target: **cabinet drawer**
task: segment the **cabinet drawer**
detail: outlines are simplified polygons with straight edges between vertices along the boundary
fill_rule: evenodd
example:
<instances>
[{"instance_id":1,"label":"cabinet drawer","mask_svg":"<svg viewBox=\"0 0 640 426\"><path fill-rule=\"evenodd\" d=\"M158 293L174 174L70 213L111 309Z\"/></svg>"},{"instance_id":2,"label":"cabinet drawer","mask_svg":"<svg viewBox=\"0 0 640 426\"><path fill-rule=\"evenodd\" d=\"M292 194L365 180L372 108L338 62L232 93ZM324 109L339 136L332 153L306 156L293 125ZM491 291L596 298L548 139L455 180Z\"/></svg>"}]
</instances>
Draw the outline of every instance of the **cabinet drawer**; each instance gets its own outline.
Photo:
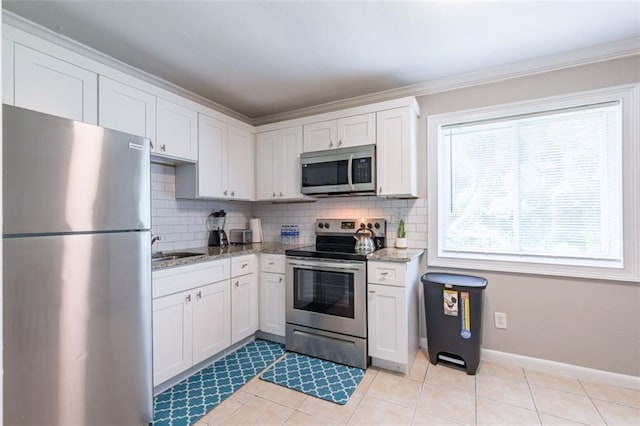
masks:
<instances>
[{"instance_id":1,"label":"cabinet drawer","mask_svg":"<svg viewBox=\"0 0 640 426\"><path fill-rule=\"evenodd\" d=\"M405 277L406 265L403 263L381 262L368 262L368 283L374 283L388 285L405 287L406 283Z\"/></svg>"},{"instance_id":2,"label":"cabinet drawer","mask_svg":"<svg viewBox=\"0 0 640 426\"><path fill-rule=\"evenodd\" d=\"M236 277L256 272L257 270L257 257L255 254L247 255L231 258L231 276Z\"/></svg>"},{"instance_id":3,"label":"cabinet drawer","mask_svg":"<svg viewBox=\"0 0 640 426\"><path fill-rule=\"evenodd\" d=\"M285 256L276 254L261 254L261 272L267 272L283 274L285 273Z\"/></svg>"},{"instance_id":4,"label":"cabinet drawer","mask_svg":"<svg viewBox=\"0 0 640 426\"><path fill-rule=\"evenodd\" d=\"M184 266L165 269L153 272L152 277L152 292L154 298L192 289L196 287L221 281L230 279L230 264L229 259L223 259L207 262L205 262Z\"/></svg>"}]
</instances>

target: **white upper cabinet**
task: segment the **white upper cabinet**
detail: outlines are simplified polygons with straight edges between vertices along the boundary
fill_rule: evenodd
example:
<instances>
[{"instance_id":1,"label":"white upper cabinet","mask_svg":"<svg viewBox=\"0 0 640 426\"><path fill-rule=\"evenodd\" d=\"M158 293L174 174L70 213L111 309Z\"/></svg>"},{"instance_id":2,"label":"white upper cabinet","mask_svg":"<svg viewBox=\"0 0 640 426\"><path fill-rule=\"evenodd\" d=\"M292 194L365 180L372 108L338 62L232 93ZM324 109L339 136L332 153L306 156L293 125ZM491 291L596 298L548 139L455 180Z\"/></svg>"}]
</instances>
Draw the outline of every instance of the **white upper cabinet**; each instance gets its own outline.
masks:
<instances>
[{"instance_id":1,"label":"white upper cabinet","mask_svg":"<svg viewBox=\"0 0 640 426\"><path fill-rule=\"evenodd\" d=\"M2 42L2 100L4 104L14 105L14 44L11 40L3 39Z\"/></svg>"},{"instance_id":2,"label":"white upper cabinet","mask_svg":"<svg viewBox=\"0 0 640 426\"><path fill-rule=\"evenodd\" d=\"M254 153L255 149L254 136L249 130L228 124L222 121L203 114L199 114L198 133L198 164L179 165L176 169L176 198L207 198L245 200L254 200Z\"/></svg>"},{"instance_id":3,"label":"white upper cabinet","mask_svg":"<svg viewBox=\"0 0 640 426\"><path fill-rule=\"evenodd\" d=\"M302 151L302 126L266 132L258 134L256 162L256 200L288 200L305 198L300 192L301 179L300 162L300 155Z\"/></svg>"},{"instance_id":4,"label":"white upper cabinet","mask_svg":"<svg viewBox=\"0 0 640 426\"><path fill-rule=\"evenodd\" d=\"M337 138L337 120L332 120L330 121L326 121L304 125L304 152L318 151L336 148L338 143Z\"/></svg>"},{"instance_id":5,"label":"white upper cabinet","mask_svg":"<svg viewBox=\"0 0 640 426\"><path fill-rule=\"evenodd\" d=\"M199 146L197 173L198 187L199 196L210 198L222 198L224 192L227 187L227 127L226 123L199 113L199 138L198 142Z\"/></svg>"},{"instance_id":6,"label":"white upper cabinet","mask_svg":"<svg viewBox=\"0 0 640 426\"><path fill-rule=\"evenodd\" d=\"M14 51L14 89L15 105L24 108L92 124L97 124L98 97L97 74L80 67L29 48L16 43Z\"/></svg>"},{"instance_id":7,"label":"white upper cabinet","mask_svg":"<svg viewBox=\"0 0 640 426\"><path fill-rule=\"evenodd\" d=\"M332 120L309 124L304 126L304 152L308 152L339 148L358 146L376 143L376 113L370 113Z\"/></svg>"},{"instance_id":8,"label":"white upper cabinet","mask_svg":"<svg viewBox=\"0 0 640 426\"><path fill-rule=\"evenodd\" d=\"M377 113L377 152L376 156L377 168L377 184L378 188L377 195L384 197L417 197L417 116L411 107L404 107L383 111Z\"/></svg>"},{"instance_id":9,"label":"white upper cabinet","mask_svg":"<svg viewBox=\"0 0 640 426\"><path fill-rule=\"evenodd\" d=\"M151 139L152 145L155 148L156 117L156 96L147 93L103 76L99 76L99 126L106 127Z\"/></svg>"},{"instance_id":10,"label":"white upper cabinet","mask_svg":"<svg viewBox=\"0 0 640 426\"><path fill-rule=\"evenodd\" d=\"M156 139L153 152L158 155L163 156L197 162L198 150L198 137L197 133L198 127L198 114L196 111L161 98L157 98L157 116Z\"/></svg>"},{"instance_id":11,"label":"white upper cabinet","mask_svg":"<svg viewBox=\"0 0 640 426\"><path fill-rule=\"evenodd\" d=\"M376 142L376 113L370 113L339 119L337 120L338 138L338 148L349 147L362 145L375 144Z\"/></svg>"},{"instance_id":12,"label":"white upper cabinet","mask_svg":"<svg viewBox=\"0 0 640 426\"><path fill-rule=\"evenodd\" d=\"M227 162L228 186L226 195L233 199L250 200L254 199L254 136L250 131L228 124Z\"/></svg>"}]
</instances>

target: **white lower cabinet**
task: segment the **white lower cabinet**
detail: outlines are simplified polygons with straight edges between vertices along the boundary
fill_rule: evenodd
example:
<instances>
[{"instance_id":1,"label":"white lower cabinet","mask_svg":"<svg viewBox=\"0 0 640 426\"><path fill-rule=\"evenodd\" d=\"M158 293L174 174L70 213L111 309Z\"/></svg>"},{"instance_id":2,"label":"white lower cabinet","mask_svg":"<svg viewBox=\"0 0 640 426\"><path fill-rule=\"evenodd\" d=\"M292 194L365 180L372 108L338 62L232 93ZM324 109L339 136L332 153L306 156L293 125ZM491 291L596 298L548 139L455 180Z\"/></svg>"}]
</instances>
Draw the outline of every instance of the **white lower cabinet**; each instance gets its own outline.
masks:
<instances>
[{"instance_id":1,"label":"white lower cabinet","mask_svg":"<svg viewBox=\"0 0 640 426\"><path fill-rule=\"evenodd\" d=\"M153 383L157 386L230 346L231 326L231 294L229 277L230 271L229 259L165 269L153 273Z\"/></svg>"},{"instance_id":2,"label":"white lower cabinet","mask_svg":"<svg viewBox=\"0 0 640 426\"><path fill-rule=\"evenodd\" d=\"M413 363L418 347L418 310L419 256L406 263L382 262L372 261L368 262L368 343L369 355L372 359L372 365L404 373L408 373Z\"/></svg>"},{"instance_id":3,"label":"white lower cabinet","mask_svg":"<svg viewBox=\"0 0 640 426\"><path fill-rule=\"evenodd\" d=\"M257 255L251 255L247 256L243 256L232 259L231 299L231 310L232 314L231 323L231 345L254 334L257 330L259 325L258 316L258 299L259 295L258 284L258 278L256 273Z\"/></svg>"},{"instance_id":4,"label":"white lower cabinet","mask_svg":"<svg viewBox=\"0 0 640 426\"><path fill-rule=\"evenodd\" d=\"M285 337L285 255L263 254L261 257L260 290L260 331L283 337Z\"/></svg>"}]
</instances>

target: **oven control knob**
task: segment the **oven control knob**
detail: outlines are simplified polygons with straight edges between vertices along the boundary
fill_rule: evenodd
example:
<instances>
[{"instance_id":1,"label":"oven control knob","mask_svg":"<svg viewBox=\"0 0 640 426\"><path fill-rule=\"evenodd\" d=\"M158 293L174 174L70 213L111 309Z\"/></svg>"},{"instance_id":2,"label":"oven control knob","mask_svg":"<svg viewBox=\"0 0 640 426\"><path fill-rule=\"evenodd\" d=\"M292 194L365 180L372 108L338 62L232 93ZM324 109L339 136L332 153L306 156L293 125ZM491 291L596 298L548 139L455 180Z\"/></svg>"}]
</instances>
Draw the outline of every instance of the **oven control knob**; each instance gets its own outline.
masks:
<instances>
[{"instance_id":1,"label":"oven control knob","mask_svg":"<svg viewBox=\"0 0 640 426\"><path fill-rule=\"evenodd\" d=\"M372 224L370 223L368 223L367 226L368 229L371 229L372 228Z\"/></svg>"},{"instance_id":2,"label":"oven control knob","mask_svg":"<svg viewBox=\"0 0 640 426\"><path fill-rule=\"evenodd\" d=\"M380 225L377 221L374 225L375 228L378 229L380 228Z\"/></svg>"},{"instance_id":3,"label":"oven control knob","mask_svg":"<svg viewBox=\"0 0 640 426\"><path fill-rule=\"evenodd\" d=\"M329 229L330 228L330 224L326 222L324 224L325 229Z\"/></svg>"},{"instance_id":4,"label":"oven control knob","mask_svg":"<svg viewBox=\"0 0 640 426\"><path fill-rule=\"evenodd\" d=\"M361 223L360 226L360 228L365 228L365 224L363 223Z\"/></svg>"},{"instance_id":5,"label":"oven control knob","mask_svg":"<svg viewBox=\"0 0 640 426\"><path fill-rule=\"evenodd\" d=\"M318 226L318 227L322 229L324 227L323 223L319 223Z\"/></svg>"}]
</instances>

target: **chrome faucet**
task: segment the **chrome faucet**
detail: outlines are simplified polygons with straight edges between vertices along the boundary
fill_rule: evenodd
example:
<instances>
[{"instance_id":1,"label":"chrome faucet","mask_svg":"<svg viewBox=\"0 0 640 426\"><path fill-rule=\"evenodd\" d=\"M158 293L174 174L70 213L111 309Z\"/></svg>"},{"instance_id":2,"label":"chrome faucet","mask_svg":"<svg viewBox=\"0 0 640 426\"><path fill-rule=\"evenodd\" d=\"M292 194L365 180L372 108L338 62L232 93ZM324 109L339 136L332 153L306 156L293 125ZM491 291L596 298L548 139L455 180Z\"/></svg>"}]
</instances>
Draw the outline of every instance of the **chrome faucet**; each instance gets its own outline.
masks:
<instances>
[{"instance_id":1,"label":"chrome faucet","mask_svg":"<svg viewBox=\"0 0 640 426\"><path fill-rule=\"evenodd\" d=\"M153 244L162 239L161 238L160 236L153 236L153 234L152 235L151 242L152 254L153 252Z\"/></svg>"}]
</instances>

